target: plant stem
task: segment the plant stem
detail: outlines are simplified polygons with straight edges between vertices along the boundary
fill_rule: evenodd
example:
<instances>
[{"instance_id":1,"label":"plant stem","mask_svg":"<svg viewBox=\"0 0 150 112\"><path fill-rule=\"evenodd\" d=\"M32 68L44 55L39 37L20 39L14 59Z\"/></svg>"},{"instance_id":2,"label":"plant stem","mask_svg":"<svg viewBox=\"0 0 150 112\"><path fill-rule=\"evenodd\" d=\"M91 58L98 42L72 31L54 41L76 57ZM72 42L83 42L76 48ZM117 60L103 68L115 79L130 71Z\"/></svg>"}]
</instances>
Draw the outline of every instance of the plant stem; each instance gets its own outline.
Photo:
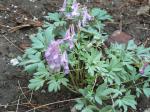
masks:
<instances>
[{"instance_id":1,"label":"plant stem","mask_svg":"<svg viewBox=\"0 0 150 112\"><path fill-rule=\"evenodd\" d=\"M74 93L79 93L76 89L75 91L72 85L69 85L65 87ZM70 87L69 88L69 86L70 86Z\"/></svg>"},{"instance_id":2,"label":"plant stem","mask_svg":"<svg viewBox=\"0 0 150 112\"><path fill-rule=\"evenodd\" d=\"M78 90L77 86L74 79L72 78L74 78L72 74L70 73L69 75L74 88L77 90Z\"/></svg>"}]
</instances>

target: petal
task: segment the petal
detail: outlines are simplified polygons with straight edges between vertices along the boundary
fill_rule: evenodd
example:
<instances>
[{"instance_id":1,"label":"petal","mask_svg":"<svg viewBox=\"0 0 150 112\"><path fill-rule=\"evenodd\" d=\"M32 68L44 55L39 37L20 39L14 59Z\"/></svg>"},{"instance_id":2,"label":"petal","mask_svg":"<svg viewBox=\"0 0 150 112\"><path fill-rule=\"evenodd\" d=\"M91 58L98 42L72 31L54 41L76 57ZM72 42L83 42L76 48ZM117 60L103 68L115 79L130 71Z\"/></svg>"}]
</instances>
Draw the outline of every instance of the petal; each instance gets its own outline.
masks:
<instances>
[{"instance_id":1,"label":"petal","mask_svg":"<svg viewBox=\"0 0 150 112\"><path fill-rule=\"evenodd\" d=\"M59 11L64 12L66 8L67 4L66 0L64 0L62 8L59 9Z\"/></svg>"}]
</instances>

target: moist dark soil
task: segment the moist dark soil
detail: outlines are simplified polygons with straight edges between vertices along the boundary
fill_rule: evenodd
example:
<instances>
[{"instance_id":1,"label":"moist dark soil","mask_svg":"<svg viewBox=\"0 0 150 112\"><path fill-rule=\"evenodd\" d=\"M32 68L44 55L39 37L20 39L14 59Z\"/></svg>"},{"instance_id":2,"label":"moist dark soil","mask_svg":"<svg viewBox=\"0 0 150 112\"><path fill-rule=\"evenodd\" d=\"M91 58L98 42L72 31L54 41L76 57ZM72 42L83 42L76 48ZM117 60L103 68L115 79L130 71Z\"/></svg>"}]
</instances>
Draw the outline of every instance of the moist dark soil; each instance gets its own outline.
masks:
<instances>
[{"instance_id":1,"label":"moist dark soil","mask_svg":"<svg viewBox=\"0 0 150 112\"><path fill-rule=\"evenodd\" d=\"M48 93L46 88L36 92L29 91L27 87L29 79L32 77L32 74L26 74L22 68L15 67L10 64L10 60L17 57L22 55L25 48L30 46L29 36L37 31L37 26L40 26L43 20L43 16L47 14L47 12L52 12L59 9L63 1L61 0L0 0L0 112L25 112L36 107L46 104L59 101L66 100L78 97L78 96L64 89L58 93ZM90 7L96 6L107 10L109 14L113 16L114 22L106 22L106 31L109 35L116 30L122 30L130 35L134 38L139 40L148 46L150 45L150 16L149 11L145 11L144 13L138 14L137 13L141 7L148 5L148 1L144 0L85 0L79 0L83 3L86 3ZM73 101L67 101L69 102L53 104L49 106L44 106L41 108L35 110L35 112L70 112L73 106ZM145 109L150 108L150 100L143 96L138 99L138 104L136 112L143 112ZM84 1L92 1L92 3L88 3ZM34 112L33 110L29 112ZM36 21L35 23L32 21Z\"/></svg>"}]
</instances>

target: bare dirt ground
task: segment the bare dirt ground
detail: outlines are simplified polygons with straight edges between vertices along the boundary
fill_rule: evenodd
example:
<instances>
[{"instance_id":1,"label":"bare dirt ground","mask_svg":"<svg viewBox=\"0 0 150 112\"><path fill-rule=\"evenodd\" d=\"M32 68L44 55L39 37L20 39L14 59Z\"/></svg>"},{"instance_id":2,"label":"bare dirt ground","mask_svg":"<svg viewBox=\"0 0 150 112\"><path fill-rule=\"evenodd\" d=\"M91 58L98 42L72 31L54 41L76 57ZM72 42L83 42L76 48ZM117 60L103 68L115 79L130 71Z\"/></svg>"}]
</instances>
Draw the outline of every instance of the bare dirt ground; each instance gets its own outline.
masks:
<instances>
[{"instance_id":1,"label":"bare dirt ground","mask_svg":"<svg viewBox=\"0 0 150 112\"><path fill-rule=\"evenodd\" d=\"M38 26L41 26L41 22L43 21L43 16L47 14L47 12L51 12L57 10L61 6L62 0L0 0L0 112L25 112L36 107L49 103L69 99L77 97L66 90L64 90L56 94L50 93L47 92L46 88L37 92L33 92L28 90L27 85L28 85L28 81L33 74L27 74L20 68L15 67L10 64L10 60L22 54L25 48L30 45L29 35L35 33ZM148 5L148 1L144 0L93 0L94 2L88 4L89 7L96 6L106 9L109 13L109 14L113 16L114 22L106 22L106 30L110 35L114 31L120 29L120 28L125 32L129 34L133 37L140 40L148 46L150 45L150 10L146 9L142 12L140 9ZM49 106L44 106L41 108L34 111L36 112L71 112L72 102L66 102L64 103L60 103ZM146 109L150 107L150 100L142 96L138 101L138 110L135 112L142 112ZM82 0L79 1L86 3Z\"/></svg>"}]
</instances>

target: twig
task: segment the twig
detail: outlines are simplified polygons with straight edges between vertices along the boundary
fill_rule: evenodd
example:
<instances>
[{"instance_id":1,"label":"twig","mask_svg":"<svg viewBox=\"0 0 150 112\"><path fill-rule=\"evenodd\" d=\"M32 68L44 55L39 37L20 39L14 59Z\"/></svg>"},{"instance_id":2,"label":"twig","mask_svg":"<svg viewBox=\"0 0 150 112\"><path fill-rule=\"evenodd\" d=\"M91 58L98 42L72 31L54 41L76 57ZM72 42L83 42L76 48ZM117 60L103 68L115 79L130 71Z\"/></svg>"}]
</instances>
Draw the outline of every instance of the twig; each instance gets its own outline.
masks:
<instances>
[{"instance_id":1,"label":"twig","mask_svg":"<svg viewBox=\"0 0 150 112\"><path fill-rule=\"evenodd\" d=\"M150 29L147 28L137 27L136 28L144 30L150 30Z\"/></svg>"},{"instance_id":2,"label":"twig","mask_svg":"<svg viewBox=\"0 0 150 112\"><path fill-rule=\"evenodd\" d=\"M30 104L32 99L33 93L33 91L32 90L30 97L29 102Z\"/></svg>"},{"instance_id":3,"label":"twig","mask_svg":"<svg viewBox=\"0 0 150 112\"><path fill-rule=\"evenodd\" d=\"M4 35L2 35L4 38L16 48L22 52L24 52L22 49L17 46Z\"/></svg>"},{"instance_id":4,"label":"twig","mask_svg":"<svg viewBox=\"0 0 150 112\"><path fill-rule=\"evenodd\" d=\"M16 26L14 27L10 27L12 28L8 30L11 32L11 33L16 31L22 28L31 26L31 24L24 24L22 25Z\"/></svg>"},{"instance_id":5,"label":"twig","mask_svg":"<svg viewBox=\"0 0 150 112\"><path fill-rule=\"evenodd\" d=\"M16 112L18 112L20 99L20 95L18 101L17 105Z\"/></svg>"},{"instance_id":6,"label":"twig","mask_svg":"<svg viewBox=\"0 0 150 112\"><path fill-rule=\"evenodd\" d=\"M25 95L20 85L20 83L18 79L18 84L21 91L23 95L29 104L33 107L35 106L33 104L32 106L31 99L32 98L31 96L29 101L26 95ZM32 92L31 94L33 94Z\"/></svg>"},{"instance_id":7,"label":"twig","mask_svg":"<svg viewBox=\"0 0 150 112\"><path fill-rule=\"evenodd\" d=\"M73 98L75 99L71 99L59 101L46 104L36 107L25 112L31 112L33 110L39 109L46 106L57 104L67 102L74 101L78 99L82 99L80 98Z\"/></svg>"},{"instance_id":8,"label":"twig","mask_svg":"<svg viewBox=\"0 0 150 112\"><path fill-rule=\"evenodd\" d=\"M6 25L0 23L0 26L7 28L12 28L10 26L6 26Z\"/></svg>"},{"instance_id":9,"label":"twig","mask_svg":"<svg viewBox=\"0 0 150 112\"><path fill-rule=\"evenodd\" d=\"M29 103L29 101L27 97L24 93L21 87L19 80L18 81L19 89L20 89L22 94L26 99Z\"/></svg>"},{"instance_id":10,"label":"twig","mask_svg":"<svg viewBox=\"0 0 150 112\"><path fill-rule=\"evenodd\" d=\"M123 22L123 15L120 16L120 17L119 30L121 32L122 32Z\"/></svg>"}]
</instances>

